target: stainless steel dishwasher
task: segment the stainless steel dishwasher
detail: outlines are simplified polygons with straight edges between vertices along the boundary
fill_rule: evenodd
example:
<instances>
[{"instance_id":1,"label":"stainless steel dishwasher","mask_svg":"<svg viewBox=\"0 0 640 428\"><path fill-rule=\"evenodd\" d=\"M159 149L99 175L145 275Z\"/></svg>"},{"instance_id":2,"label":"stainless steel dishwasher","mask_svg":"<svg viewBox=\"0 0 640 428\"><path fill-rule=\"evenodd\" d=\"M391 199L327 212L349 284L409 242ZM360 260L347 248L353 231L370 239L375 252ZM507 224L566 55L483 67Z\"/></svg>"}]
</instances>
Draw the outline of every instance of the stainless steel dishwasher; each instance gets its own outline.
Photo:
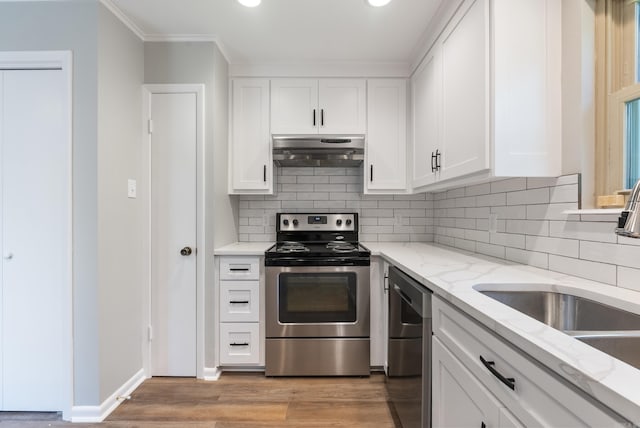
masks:
<instances>
[{"instance_id":1,"label":"stainless steel dishwasher","mask_svg":"<svg viewBox=\"0 0 640 428\"><path fill-rule=\"evenodd\" d=\"M432 325L431 291L393 265L389 270L389 329L386 382L389 399L402 428L427 428L431 426L431 347Z\"/></svg>"}]
</instances>

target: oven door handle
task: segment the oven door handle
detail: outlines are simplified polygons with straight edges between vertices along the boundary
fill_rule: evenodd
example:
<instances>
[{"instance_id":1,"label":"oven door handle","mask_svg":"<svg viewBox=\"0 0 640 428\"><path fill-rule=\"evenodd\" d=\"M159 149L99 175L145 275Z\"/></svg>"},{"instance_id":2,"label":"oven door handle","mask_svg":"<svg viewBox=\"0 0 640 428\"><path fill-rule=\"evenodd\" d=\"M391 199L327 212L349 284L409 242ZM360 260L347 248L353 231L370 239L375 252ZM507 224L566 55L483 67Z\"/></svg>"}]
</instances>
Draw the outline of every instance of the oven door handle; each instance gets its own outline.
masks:
<instances>
[{"instance_id":1,"label":"oven door handle","mask_svg":"<svg viewBox=\"0 0 640 428\"><path fill-rule=\"evenodd\" d=\"M394 284L393 287L394 291L396 291L405 302L411 306L413 303L411 297L409 296L405 293L402 290L397 284Z\"/></svg>"}]
</instances>

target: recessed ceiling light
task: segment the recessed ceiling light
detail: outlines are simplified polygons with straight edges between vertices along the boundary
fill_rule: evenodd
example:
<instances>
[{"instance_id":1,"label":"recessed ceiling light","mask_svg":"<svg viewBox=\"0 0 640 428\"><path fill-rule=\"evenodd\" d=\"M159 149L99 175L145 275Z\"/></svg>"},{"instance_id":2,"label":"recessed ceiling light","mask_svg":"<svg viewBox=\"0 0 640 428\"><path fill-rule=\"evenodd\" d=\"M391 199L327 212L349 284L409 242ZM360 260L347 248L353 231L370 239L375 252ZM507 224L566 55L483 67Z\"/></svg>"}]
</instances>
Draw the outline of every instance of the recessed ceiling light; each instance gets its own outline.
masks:
<instances>
[{"instance_id":1,"label":"recessed ceiling light","mask_svg":"<svg viewBox=\"0 0 640 428\"><path fill-rule=\"evenodd\" d=\"M261 0L238 0L239 3L247 7L254 7L258 6L261 2Z\"/></svg>"},{"instance_id":2,"label":"recessed ceiling light","mask_svg":"<svg viewBox=\"0 0 640 428\"><path fill-rule=\"evenodd\" d=\"M392 0L367 0L368 4L375 7L380 7L385 5L389 3Z\"/></svg>"}]
</instances>

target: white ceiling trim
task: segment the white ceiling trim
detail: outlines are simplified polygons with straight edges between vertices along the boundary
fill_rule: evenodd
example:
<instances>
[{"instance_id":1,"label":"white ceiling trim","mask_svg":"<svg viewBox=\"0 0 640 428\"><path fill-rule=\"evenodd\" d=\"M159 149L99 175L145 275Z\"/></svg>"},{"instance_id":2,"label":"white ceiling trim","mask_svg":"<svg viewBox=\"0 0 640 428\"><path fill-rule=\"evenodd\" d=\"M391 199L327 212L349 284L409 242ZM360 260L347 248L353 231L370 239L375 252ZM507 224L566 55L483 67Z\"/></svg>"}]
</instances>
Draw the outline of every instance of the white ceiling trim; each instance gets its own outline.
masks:
<instances>
[{"instance_id":1,"label":"white ceiling trim","mask_svg":"<svg viewBox=\"0 0 640 428\"><path fill-rule=\"evenodd\" d=\"M145 35L141 29L132 21L110 0L100 0L101 3L109 10L126 26L139 38L143 41L145 40Z\"/></svg>"},{"instance_id":2,"label":"white ceiling trim","mask_svg":"<svg viewBox=\"0 0 640 428\"><path fill-rule=\"evenodd\" d=\"M229 77L236 77L357 77L365 78L386 77L408 78L411 71L411 64L403 62L327 62L323 63L257 63L229 64Z\"/></svg>"},{"instance_id":3,"label":"white ceiling trim","mask_svg":"<svg viewBox=\"0 0 640 428\"><path fill-rule=\"evenodd\" d=\"M143 40L146 42L213 42L217 45L228 64L231 63L230 58L223 42L218 37L213 35L199 34L145 34Z\"/></svg>"}]
</instances>

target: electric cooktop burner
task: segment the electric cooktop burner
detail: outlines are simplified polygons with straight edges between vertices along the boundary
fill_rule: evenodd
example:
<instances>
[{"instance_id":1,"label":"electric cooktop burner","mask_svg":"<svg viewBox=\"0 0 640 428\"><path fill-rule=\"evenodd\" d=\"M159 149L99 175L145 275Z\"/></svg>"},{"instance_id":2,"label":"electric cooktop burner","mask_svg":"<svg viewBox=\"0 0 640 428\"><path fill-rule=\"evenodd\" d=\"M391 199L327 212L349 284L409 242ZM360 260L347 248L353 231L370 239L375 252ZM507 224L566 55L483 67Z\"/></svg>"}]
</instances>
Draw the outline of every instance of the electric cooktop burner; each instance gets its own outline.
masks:
<instances>
[{"instance_id":1,"label":"electric cooktop burner","mask_svg":"<svg viewBox=\"0 0 640 428\"><path fill-rule=\"evenodd\" d=\"M265 261L267 265L322 265L330 263L334 265L351 265L365 263L369 265L370 251L358 243L358 215L354 213L339 213L323 214L301 213L279 213L276 217L276 244L265 252Z\"/></svg>"}]
</instances>

